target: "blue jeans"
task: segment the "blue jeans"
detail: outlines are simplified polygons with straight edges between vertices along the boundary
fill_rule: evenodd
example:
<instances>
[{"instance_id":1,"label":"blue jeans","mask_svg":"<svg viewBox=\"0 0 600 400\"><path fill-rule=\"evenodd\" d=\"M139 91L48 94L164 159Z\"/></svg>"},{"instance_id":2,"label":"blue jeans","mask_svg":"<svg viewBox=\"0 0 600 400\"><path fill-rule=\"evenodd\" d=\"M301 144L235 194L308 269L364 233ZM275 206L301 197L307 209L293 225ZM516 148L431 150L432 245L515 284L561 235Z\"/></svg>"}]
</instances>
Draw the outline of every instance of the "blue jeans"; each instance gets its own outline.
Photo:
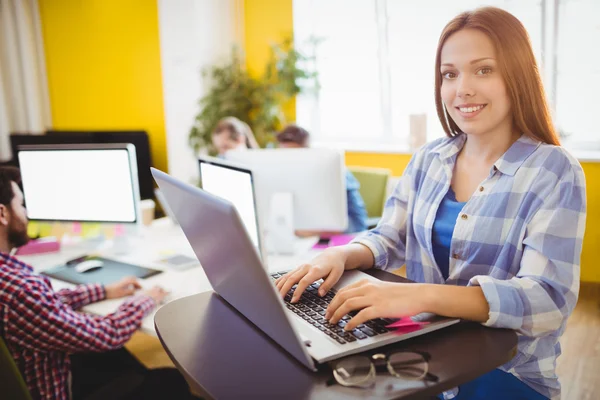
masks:
<instances>
[{"instance_id":1,"label":"blue jeans","mask_svg":"<svg viewBox=\"0 0 600 400\"><path fill-rule=\"evenodd\" d=\"M508 399L513 400L548 400L548 398L539 393L521 381L513 375L498 369L492 371L471 381L459 386L459 393L453 400L504 400ZM443 399L442 394L437 397Z\"/></svg>"}]
</instances>

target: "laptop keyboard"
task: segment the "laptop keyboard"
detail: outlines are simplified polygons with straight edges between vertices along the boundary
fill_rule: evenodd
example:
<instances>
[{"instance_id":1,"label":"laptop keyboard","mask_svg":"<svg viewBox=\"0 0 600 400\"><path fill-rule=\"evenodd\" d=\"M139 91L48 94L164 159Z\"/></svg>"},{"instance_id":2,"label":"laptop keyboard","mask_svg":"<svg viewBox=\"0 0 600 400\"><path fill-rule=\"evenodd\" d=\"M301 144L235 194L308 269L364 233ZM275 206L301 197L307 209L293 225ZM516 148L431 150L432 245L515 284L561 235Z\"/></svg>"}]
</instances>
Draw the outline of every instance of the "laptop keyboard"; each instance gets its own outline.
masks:
<instances>
[{"instance_id":1,"label":"laptop keyboard","mask_svg":"<svg viewBox=\"0 0 600 400\"><path fill-rule=\"evenodd\" d=\"M318 289L323 281L322 279L308 286L297 303L290 303L292 296L297 285L294 285L290 291L285 295L284 300L286 307L304 320L318 329L324 334L341 344L350 343L389 332L385 326L393 323L397 319L381 318L370 320L360 325L352 331L345 331L344 328L348 320L358 313L358 311L354 311L347 314L336 324L330 324L324 317L328 306L337 292L332 288L325 296L321 297L318 294ZM272 280L275 280L286 273L271 273Z\"/></svg>"}]
</instances>

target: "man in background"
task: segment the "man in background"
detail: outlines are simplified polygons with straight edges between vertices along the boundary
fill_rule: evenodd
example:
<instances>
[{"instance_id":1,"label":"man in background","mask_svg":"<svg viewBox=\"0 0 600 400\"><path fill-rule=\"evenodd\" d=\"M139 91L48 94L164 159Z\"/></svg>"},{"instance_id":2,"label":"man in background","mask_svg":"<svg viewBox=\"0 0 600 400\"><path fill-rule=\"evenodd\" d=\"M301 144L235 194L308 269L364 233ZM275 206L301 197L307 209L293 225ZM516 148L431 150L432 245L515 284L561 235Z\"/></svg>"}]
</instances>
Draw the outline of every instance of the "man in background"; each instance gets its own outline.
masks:
<instances>
[{"instance_id":1,"label":"man in background","mask_svg":"<svg viewBox=\"0 0 600 400\"><path fill-rule=\"evenodd\" d=\"M28 220L22 191L20 187L21 180L19 170L13 167L0 167L0 336L6 344L26 384L33 399L76 399L83 398L120 376L127 376L132 379L120 386L125 391L122 398L176 398L183 399L192 398L184 380L175 369L149 372L122 347L140 327L143 318L163 300L167 293L158 286L126 299L114 314L99 316L81 313L75 310L93 302L129 296L141 287L135 278L126 278L117 283L105 286L99 284L83 285L55 292L48 278L34 273L32 267L12 256L13 250L27 243L29 239L27 232Z\"/></svg>"},{"instance_id":2,"label":"man in background","mask_svg":"<svg viewBox=\"0 0 600 400\"><path fill-rule=\"evenodd\" d=\"M363 231L367 229L367 214L364 202L359 192L360 184L350 171L346 170L345 174L347 197L348 221L348 227L345 233L351 233ZM294 124L290 124L277 134L276 138L281 148L308 148L310 135L306 130Z\"/></svg>"}]
</instances>

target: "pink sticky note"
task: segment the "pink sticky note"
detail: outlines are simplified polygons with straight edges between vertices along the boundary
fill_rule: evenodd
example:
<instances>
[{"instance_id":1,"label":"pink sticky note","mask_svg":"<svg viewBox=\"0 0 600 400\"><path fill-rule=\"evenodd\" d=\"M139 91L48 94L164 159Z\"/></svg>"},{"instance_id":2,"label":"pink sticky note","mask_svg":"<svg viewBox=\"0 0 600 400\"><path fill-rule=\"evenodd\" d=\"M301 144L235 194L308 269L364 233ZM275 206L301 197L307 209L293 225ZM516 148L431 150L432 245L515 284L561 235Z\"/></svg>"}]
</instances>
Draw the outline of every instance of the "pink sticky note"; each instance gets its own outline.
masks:
<instances>
[{"instance_id":1,"label":"pink sticky note","mask_svg":"<svg viewBox=\"0 0 600 400\"><path fill-rule=\"evenodd\" d=\"M412 320L410 317L404 317L393 323L386 326L386 328L397 328L416 327L420 327L420 326L429 324L429 322L427 321L420 322Z\"/></svg>"},{"instance_id":2,"label":"pink sticky note","mask_svg":"<svg viewBox=\"0 0 600 400\"><path fill-rule=\"evenodd\" d=\"M325 249L329 247L329 245L327 244L321 244L317 243L311 248L314 249Z\"/></svg>"},{"instance_id":3,"label":"pink sticky note","mask_svg":"<svg viewBox=\"0 0 600 400\"><path fill-rule=\"evenodd\" d=\"M125 229L122 224L117 224L116 226L115 224L114 232L115 236L120 236L124 234L125 233Z\"/></svg>"},{"instance_id":4,"label":"pink sticky note","mask_svg":"<svg viewBox=\"0 0 600 400\"><path fill-rule=\"evenodd\" d=\"M313 249L324 249L329 247L338 246L344 245L350 243L356 236L356 234L341 234L339 235L335 235L331 236L328 244L320 244L318 243L313 246Z\"/></svg>"},{"instance_id":5,"label":"pink sticky note","mask_svg":"<svg viewBox=\"0 0 600 400\"><path fill-rule=\"evenodd\" d=\"M82 228L81 223L77 222L74 222L72 225L72 233L75 234L79 234L82 232Z\"/></svg>"},{"instance_id":6,"label":"pink sticky note","mask_svg":"<svg viewBox=\"0 0 600 400\"><path fill-rule=\"evenodd\" d=\"M345 245L351 242L356 236L356 234L343 234L339 235L336 235L332 236L330 242L330 246L338 246Z\"/></svg>"},{"instance_id":7,"label":"pink sticky note","mask_svg":"<svg viewBox=\"0 0 600 400\"><path fill-rule=\"evenodd\" d=\"M396 334L401 335L409 333L420 330L423 327L420 325L414 325L412 326L406 326L397 328L390 330L390 332Z\"/></svg>"}]
</instances>

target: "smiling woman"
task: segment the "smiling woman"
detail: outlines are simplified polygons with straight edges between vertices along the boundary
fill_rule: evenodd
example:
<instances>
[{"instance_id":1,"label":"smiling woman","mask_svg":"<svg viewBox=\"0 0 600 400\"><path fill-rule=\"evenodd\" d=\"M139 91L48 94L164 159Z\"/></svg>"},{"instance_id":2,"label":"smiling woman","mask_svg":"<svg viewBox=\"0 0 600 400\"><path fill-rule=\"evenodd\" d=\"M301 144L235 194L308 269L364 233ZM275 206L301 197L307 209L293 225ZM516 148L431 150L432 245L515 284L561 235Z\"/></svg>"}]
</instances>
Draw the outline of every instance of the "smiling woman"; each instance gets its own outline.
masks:
<instances>
[{"instance_id":1,"label":"smiling woman","mask_svg":"<svg viewBox=\"0 0 600 400\"><path fill-rule=\"evenodd\" d=\"M515 24L516 18L507 12L496 8L485 8L476 13L463 13L448 24L441 34L436 55L435 78L436 106L439 118L446 133L451 136L463 133L489 133L494 130L506 128L525 134L545 143L559 145L559 140L552 123L541 78L528 34L521 23ZM484 124L469 124L470 119L480 115L479 121L486 120ZM490 104L487 110L482 109Z\"/></svg>"},{"instance_id":2,"label":"smiling woman","mask_svg":"<svg viewBox=\"0 0 600 400\"><path fill-rule=\"evenodd\" d=\"M481 322L488 327L514 329L520 336L517 356L502 367L458 388L458 399L535 399L560 398L560 386L555 371L556 359L560 354L559 338L577 301L579 289L579 268L586 216L585 177L577 160L559 146L528 35L520 21L512 15L498 8L487 7L460 14L448 23L440 36L435 62L436 102L439 119L447 135L424 146L414 155L386 205L380 224L348 245L328 249L313 260L278 279L277 286L283 296L297 283L294 295L296 300L308 285L321 278L325 279L318 292L322 296L337 282L344 270L376 268L394 270L405 264L407 277L418 284L360 282L338 291L325 314L333 325L348 312L360 310L346 325L347 331L370 319L385 317L405 317L424 312Z\"/></svg>"}]
</instances>

